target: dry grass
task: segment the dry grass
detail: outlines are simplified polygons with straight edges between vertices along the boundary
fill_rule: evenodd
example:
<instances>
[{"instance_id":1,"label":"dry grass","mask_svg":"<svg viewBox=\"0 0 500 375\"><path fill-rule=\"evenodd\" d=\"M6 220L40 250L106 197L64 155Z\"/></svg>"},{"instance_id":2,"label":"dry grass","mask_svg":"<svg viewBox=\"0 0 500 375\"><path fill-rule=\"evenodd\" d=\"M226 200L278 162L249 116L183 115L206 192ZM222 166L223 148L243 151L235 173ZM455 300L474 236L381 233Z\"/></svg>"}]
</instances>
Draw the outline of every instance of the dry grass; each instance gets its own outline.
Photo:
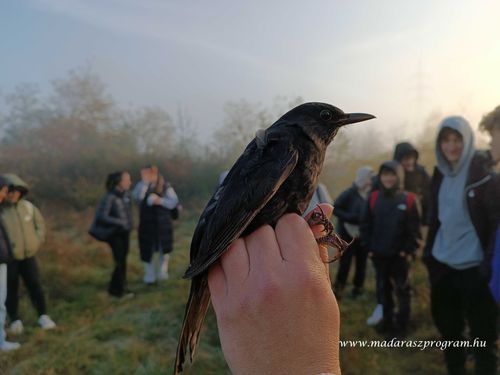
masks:
<instances>
[{"instance_id":1,"label":"dry grass","mask_svg":"<svg viewBox=\"0 0 500 375\"><path fill-rule=\"evenodd\" d=\"M132 240L129 268L130 287L137 292L136 298L126 301L116 301L109 298L105 292L112 265L112 258L107 246L92 240L86 233L91 217L91 212L81 213L68 213L56 216L53 212L48 219L51 228L47 244L39 255L43 282L48 301L49 312L59 326L54 332L44 332L37 328L35 314L29 303L26 293L22 291L20 311L27 331L19 338L23 347L17 352L0 355L0 374L161 374L170 373L175 353L177 340L189 284L181 276L188 262L188 249L195 218L185 215L176 229L176 246L171 265L171 279L156 287L146 287L141 284L142 268L139 260L136 239ZM420 351L416 349L341 349L343 375L380 374L444 374L442 353L435 349ZM373 271L369 267L367 292L360 301L344 297L340 303L342 318L341 331L342 339L383 339L364 323L374 306ZM186 374L229 374L220 347L214 316L211 312L207 319L195 364L187 367ZM437 338L437 334L431 322L426 275L422 265L417 262L413 268L413 307L411 339Z\"/></svg>"}]
</instances>

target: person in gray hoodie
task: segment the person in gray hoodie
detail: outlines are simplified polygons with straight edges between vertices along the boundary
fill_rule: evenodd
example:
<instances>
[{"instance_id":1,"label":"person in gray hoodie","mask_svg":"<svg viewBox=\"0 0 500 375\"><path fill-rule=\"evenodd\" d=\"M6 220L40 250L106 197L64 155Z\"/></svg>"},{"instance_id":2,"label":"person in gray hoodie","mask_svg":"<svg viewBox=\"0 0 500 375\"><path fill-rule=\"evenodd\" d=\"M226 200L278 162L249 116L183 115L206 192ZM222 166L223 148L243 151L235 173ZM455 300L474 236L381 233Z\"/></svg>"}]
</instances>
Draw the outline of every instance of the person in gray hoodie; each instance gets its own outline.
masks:
<instances>
[{"instance_id":1,"label":"person in gray hoodie","mask_svg":"<svg viewBox=\"0 0 500 375\"><path fill-rule=\"evenodd\" d=\"M491 243L494 237L500 211L500 200L499 193L495 187L489 154L475 151L473 133L469 124L463 117L453 116L444 119L439 126L436 147L437 166L432 177L428 236L423 258L428 268L431 285L431 308L434 321L444 340L456 341L464 339L465 321L470 327L470 337L485 342L487 346L474 348L476 374L487 375L497 374L496 341L497 337L496 324L497 308L488 286L491 261ZM465 374L466 348L448 347L444 352L445 360L449 374Z\"/></svg>"}]
</instances>

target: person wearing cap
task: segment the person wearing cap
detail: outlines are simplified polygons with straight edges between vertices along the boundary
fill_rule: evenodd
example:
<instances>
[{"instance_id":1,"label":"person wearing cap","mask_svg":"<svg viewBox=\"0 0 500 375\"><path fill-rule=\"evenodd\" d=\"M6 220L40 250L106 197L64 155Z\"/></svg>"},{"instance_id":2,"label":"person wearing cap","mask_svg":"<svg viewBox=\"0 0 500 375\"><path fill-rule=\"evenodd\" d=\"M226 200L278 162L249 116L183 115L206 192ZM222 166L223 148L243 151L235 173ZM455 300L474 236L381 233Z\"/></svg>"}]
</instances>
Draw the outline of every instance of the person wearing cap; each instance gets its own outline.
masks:
<instances>
[{"instance_id":1,"label":"person wearing cap","mask_svg":"<svg viewBox=\"0 0 500 375\"><path fill-rule=\"evenodd\" d=\"M6 307L11 322L9 331L14 334L22 334L24 327L18 312L19 298L18 294L19 284L19 278L23 279L32 303L38 313L38 322L42 329L52 329L57 326L47 313L45 298L39 276L38 264L35 256L45 239L45 224L39 209L25 198L29 191L28 185L21 178L14 174L7 174L3 176L7 181L9 188L7 199L0 207L0 217L3 222L12 247L13 260L8 263L7 280L7 292Z\"/></svg>"},{"instance_id":2,"label":"person wearing cap","mask_svg":"<svg viewBox=\"0 0 500 375\"><path fill-rule=\"evenodd\" d=\"M334 202L334 210L333 214L338 218L337 227L337 232L340 237L347 242L352 243L347 252L340 258L338 270L334 287L335 296L339 299L346 284L353 256L355 259L355 264L354 287L352 291L352 296L356 297L362 294L365 276L367 253L361 244L359 226L362 210L372 186L372 178L374 174L373 168L369 166L363 166L357 170L355 180L351 187L342 192Z\"/></svg>"},{"instance_id":3,"label":"person wearing cap","mask_svg":"<svg viewBox=\"0 0 500 375\"><path fill-rule=\"evenodd\" d=\"M449 341L464 340L464 332L467 324L469 328L469 336L485 344L472 349L475 359L475 373L483 375L497 374L497 318L498 310L488 284L491 274L492 244L497 227L500 210L500 192L491 168L491 154L475 150L474 141L474 134L467 120L459 116L452 116L444 119L439 125L435 149L437 162L431 182L431 193L428 237L424 251L423 259L428 269L431 288L431 309L433 320L443 339ZM444 357L449 374L466 374L467 348L450 346L444 350Z\"/></svg>"},{"instance_id":4,"label":"person wearing cap","mask_svg":"<svg viewBox=\"0 0 500 375\"><path fill-rule=\"evenodd\" d=\"M379 328L385 333L390 333L402 337L406 336L410 315L411 302L409 273L410 263L418 246L420 222L415 193L403 191L404 181L404 172L402 166L395 160L384 162L380 167L378 175L380 183L379 190L371 192L362 211L360 228L362 245L368 250L368 256L372 259L376 272L377 294L377 301L382 302L383 310L383 319ZM394 320L394 312L393 291L396 295L398 300L398 312Z\"/></svg>"},{"instance_id":5,"label":"person wearing cap","mask_svg":"<svg viewBox=\"0 0 500 375\"><path fill-rule=\"evenodd\" d=\"M10 342L6 340L5 324L6 314L5 302L7 293L7 263L11 260L12 254L12 250L10 242L2 222L0 221L0 351L11 351L19 348L21 344L14 342ZM6 179L0 176L0 205L5 199L8 192L8 185Z\"/></svg>"}]
</instances>

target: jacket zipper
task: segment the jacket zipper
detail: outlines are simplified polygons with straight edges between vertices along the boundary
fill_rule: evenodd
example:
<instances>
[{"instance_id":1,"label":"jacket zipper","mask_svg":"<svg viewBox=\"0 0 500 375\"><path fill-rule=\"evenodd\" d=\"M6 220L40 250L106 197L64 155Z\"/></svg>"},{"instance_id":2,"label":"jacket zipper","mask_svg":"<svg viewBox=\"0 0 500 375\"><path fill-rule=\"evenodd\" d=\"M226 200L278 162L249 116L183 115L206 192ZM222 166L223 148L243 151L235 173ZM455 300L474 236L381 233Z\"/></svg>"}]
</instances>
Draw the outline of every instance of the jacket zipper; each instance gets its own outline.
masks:
<instances>
[{"instance_id":1,"label":"jacket zipper","mask_svg":"<svg viewBox=\"0 0 500 375\"><path fill-rule=\"evenodd\" d=\"M487 175L482 179L468 186L466 186L465 191L467 193L471 190L489 181L492 177L491 175Z\"/></svg>"}]
</instances>

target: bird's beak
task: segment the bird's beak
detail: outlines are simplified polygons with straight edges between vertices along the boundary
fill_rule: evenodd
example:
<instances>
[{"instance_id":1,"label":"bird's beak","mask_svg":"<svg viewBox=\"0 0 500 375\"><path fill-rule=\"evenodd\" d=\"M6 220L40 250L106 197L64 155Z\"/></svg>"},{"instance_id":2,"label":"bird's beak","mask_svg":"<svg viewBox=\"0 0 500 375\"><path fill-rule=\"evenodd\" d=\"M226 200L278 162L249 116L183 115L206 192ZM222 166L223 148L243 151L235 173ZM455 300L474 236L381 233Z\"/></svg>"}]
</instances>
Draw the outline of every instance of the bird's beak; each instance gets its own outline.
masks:
<instances>
[{"instance_id":1,"label":"bird's beak","mask_svg":"<svg viewBox=\"0 0 500 375\"><path fill-rule=\"evenodd\" d=\"M370 114L360 113L352 113L348 114L345 114L343 118L338 122L339 126L342 126L359 122L361 122L376 118L376 117Z\"/></svg>"}]
</instances>

